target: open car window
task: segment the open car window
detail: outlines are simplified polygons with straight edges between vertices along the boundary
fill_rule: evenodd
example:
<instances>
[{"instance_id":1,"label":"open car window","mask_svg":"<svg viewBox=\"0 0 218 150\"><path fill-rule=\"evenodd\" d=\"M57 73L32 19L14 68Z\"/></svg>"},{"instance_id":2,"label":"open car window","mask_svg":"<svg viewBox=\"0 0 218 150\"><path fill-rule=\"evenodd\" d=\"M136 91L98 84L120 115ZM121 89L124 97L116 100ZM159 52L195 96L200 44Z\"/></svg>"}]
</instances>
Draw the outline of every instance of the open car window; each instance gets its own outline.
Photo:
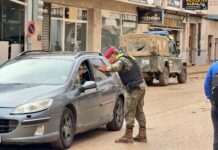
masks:
<instances>
[{"instance_id":1,"label":"open car window","mask_svg":"<svg viewBox=\"0 0 218 150\"><path fill-rule=\"evenodd\" d=\"M95 78L96 81L100 81L108 78L109 76L110 78L110 73L108 72L103 72L98 69L98 67L105 65L108 65L104 63L101 59L97 58L91 58L90 61L91 66L92 65L94 70L93 70Z\"/></svg>"}]
</instances>

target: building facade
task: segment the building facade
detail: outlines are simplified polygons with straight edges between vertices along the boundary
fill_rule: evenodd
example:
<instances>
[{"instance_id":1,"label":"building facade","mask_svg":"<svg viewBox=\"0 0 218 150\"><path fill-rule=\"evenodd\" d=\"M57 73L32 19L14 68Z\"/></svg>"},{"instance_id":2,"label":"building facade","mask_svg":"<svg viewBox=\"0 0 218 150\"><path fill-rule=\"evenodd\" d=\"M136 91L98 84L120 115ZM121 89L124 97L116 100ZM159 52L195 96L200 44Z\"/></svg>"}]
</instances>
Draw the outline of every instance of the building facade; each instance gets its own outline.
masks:
<instances>
[{"instance_id":1,"label":"building facade","mask_svg":"<svg viewBox=\"0 0 218 150\"><path fill-rule=\"evenodd\" d=\"M58 51L92 51L104 53L107 48L111 46L119 47L119 40L121 35L133 33L141 33L154 30L167 30L175 40L181 52L180 57L183 57L189 64L204 64L212 61L218 58L218 32L216 29L218 26L218 22L216 19L217 10L215 8L215 1L209 0L209 11L189 11L182 8L182 0L110 0L112 1L104 0L65 0L61 1L57 0L44 0L44 7L43 20L40 22L35 22L36 26L36 32L32 38L32 50L40 49ZM21 24L15 21L9 19L9 20L3 18L4 15L0 13L0 41L11 41L10 39L22 46L21 50L27 50L26 42L27 34L26 26L28 25L27 19L28 7L8 0L2 0L1 3L0 8L2 8L9 3L15 5L21 10L19 14L22 16L20 20ZM153 11L162 11L161 23L157 18L158 14L154 14L154 16L146 16L147 22L139 23L139 9L143 9L146 13L146 15ZM10 30L3 30L6 28L10 28L10 26L5 25L5 21L11 23L15 27ZM11 14L6 14L7 18L16 13L11 10ZM15 0L26 3L29 1L27 0ZM11 30L20 28L14 32ZM9 46L12 42L8 42Z\"/></svg>"}]
</instances>

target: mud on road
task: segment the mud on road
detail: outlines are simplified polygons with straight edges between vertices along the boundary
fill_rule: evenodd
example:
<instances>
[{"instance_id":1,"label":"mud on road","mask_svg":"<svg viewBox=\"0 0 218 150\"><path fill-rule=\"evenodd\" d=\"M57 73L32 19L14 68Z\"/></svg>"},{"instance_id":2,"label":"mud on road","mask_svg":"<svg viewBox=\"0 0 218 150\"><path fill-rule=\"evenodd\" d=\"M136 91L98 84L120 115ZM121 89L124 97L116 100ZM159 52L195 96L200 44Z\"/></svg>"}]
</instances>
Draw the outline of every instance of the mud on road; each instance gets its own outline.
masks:
<instances>
[{"instance_id":1,"label":"mud on road","mask_svg":"<svg viewBox=\"0 0 218 150\"><path fill-rule=\"evenodd\" d=\"M74 144L70 150L208 150L212 149L212 127L210 115L210 103L206 101L206 97L204 96L203 85L205 74L190 75L186 84L177 84L176 80L172 78L170 86L165 87L161 87L157 85L151 86L147 88L144 108L147 119L147 127L148 143L118 144L114 144L114 139L122 136L125 130L124 126L121 131L115 132L108 132L105 127L102 127L76 136ZM15 150L19 149L26 150L45 150L52 149L47 143L42 145L16 146L0 146L0 150ZM138 126L137 123L133 134L136 135L138 130Z\"/></svg>"}]
</instances>

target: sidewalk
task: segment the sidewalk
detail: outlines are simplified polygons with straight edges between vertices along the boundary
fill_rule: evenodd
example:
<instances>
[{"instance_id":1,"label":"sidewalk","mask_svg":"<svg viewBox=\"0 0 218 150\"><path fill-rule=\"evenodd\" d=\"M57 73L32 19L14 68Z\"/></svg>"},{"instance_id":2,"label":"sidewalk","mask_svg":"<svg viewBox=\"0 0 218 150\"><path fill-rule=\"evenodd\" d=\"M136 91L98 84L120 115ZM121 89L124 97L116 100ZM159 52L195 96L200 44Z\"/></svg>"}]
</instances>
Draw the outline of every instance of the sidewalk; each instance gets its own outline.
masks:
<instances>
[{"instance_id":1,"label":"sidewalk","mask_svg":"<svg viewBox=\"0 0 218 150\"><path fill-rule=\"evenodd\" d=\"M206 73L207 72L210 65L211 64L205 64L207 65L202 65L188 66L187 69L187 73L189 74L193 74Z\"/></svg>"}]
</instances>

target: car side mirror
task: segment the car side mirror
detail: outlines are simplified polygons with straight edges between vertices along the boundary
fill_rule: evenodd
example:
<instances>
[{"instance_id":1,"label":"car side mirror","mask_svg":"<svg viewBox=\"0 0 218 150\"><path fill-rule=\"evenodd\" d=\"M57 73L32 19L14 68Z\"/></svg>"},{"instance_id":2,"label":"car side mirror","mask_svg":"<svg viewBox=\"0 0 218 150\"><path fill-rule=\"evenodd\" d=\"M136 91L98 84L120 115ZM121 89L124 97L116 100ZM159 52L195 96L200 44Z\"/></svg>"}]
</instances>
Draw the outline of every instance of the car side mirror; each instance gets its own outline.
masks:
<instances>
[{"instance_id":1,"label":"car side mirror","mask_svg":"<svg viewBox=\"0 0 218 150\"><path fill-rule=\"evenodd\" d=\"M96 82L92 81L87 81L83 84L85 85L83 85L78 89L82 92L84 92L89 89L93 89L97 87Z\"/></svg>"}]
</instances>

